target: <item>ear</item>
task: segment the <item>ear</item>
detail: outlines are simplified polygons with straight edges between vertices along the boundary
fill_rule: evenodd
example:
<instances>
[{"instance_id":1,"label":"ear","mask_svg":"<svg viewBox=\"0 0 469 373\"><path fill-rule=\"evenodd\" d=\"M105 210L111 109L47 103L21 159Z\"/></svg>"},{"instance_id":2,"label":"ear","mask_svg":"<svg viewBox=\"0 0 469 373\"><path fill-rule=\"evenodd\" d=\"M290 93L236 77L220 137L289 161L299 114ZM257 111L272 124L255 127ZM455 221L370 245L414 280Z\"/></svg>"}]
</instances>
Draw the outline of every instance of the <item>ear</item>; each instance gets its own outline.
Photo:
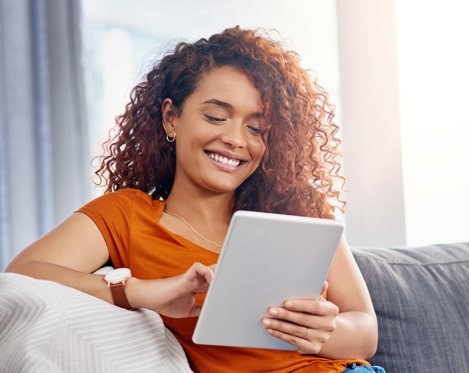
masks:
<instances>
[{"instance_id":1,"label":"ear","mask_svg":"<svg viewBox=\"0 0 469 373\"><path fill-rule=\"evenodd\" d=\"M163 101L161 110L162 112L163 126L166 132L167 133L174 132L175 128L174 123L176 117L177 117L174 105L173 104L171 99L167 98Z\"/></svg>"}]
</instances>

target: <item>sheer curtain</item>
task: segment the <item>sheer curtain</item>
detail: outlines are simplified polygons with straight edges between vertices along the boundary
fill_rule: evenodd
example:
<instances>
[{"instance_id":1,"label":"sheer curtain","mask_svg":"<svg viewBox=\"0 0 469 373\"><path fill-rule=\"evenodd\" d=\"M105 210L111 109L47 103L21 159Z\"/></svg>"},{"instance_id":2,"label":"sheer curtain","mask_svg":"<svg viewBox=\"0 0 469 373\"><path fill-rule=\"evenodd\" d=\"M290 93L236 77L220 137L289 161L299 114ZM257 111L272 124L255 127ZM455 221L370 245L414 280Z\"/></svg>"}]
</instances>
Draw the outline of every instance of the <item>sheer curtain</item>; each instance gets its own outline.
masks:
<instances>
[{"instance_id":1,"label":"sheer curtain","mask_svg":"<svg viewBox=\"0 0 469 373\"><path fill-rule=\"evenodd\" d=\"M73 211L89 198L88 164L86 144L86 130L81 59L80 2L72 0L0 0L0 269L4 268L14 255Z\"/></svg>"}]
</instances>

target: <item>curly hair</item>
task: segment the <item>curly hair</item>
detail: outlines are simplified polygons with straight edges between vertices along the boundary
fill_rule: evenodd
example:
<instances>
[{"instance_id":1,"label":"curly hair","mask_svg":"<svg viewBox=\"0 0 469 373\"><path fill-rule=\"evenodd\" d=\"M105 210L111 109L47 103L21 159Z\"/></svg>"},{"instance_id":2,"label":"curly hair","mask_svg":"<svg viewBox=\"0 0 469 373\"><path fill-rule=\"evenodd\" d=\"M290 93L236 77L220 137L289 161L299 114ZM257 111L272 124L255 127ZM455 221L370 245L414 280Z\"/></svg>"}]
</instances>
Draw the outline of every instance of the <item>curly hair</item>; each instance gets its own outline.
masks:
<instances>
[{"instance_id":1,"label":"curly hair","mask_svg":"<svg viewBox=\"0 0 469 373\"><path fill-rule=\"evenodd\" d=\"M171 99L178 112L182 111L185 100L193 93L204 74L216 68L227 66L235 68L247 75L260 93L264 108L264 115L269 127L266 143L266 150L259 168L237 189L234 210L240 209L328 218L332 218L336 208L342 209L345 203L340 199L344 179L340 174L338 126L334 122L334 106L329 103L327 93L300 65L297 53L287 50L282 43L271 38L264 31L242 29L238 26L192 43L180 42L173 51L164 56L132 91L124 113L116 118L116 134L105 143L106 150L95 173L108 192L124 188L136 188L151 194L154 199L165 199L171 190L174 179L176 161L174 144L166 141L162 121L162 102L167 98Z\"/></svg>"}]
</instances>

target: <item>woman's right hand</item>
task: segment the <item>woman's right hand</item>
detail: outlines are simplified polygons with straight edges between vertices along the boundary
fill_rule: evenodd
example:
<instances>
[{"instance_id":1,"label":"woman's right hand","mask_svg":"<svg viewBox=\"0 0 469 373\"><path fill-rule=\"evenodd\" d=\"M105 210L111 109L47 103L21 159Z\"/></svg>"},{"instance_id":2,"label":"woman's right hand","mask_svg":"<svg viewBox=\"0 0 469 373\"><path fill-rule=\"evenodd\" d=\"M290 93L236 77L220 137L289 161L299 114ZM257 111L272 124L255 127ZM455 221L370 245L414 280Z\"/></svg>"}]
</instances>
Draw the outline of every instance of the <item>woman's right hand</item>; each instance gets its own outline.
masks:
<instances>
[{"instance_id":1,"label":"woman's right hand","mask_svg":"<svg viewBox=\"0 0 469 373\"><path fill-rule=\"evenodd\" d=\"M148 308L162 315L175 318L190 317L198 316L201 309L201 304L196 303L195 295L199 293L206 293L209 285L213 277L213 270L215 266L206 266L200 263L194 263L187 271L180 275L164 279L150 280L141 280L133 278L127 284L126 289L130 304L136 308Z\"/></svg>"},{"instance_id":2,"label":"woman's right hand","mask_svg":"<svg viewBox=\"0 0 469 373\"><path fill-rule=\"evenodd\" d=\"M112 303L112 295L101 275L90 275L109 260L109 253L104 239L94 222L87 215L80 213L74 213L50 232L39 239L24 250L6 267L5 271L18 273L40 279L51 280L79 290ZM143 280L132 278L127 282L125 289L130 305L136 308L147 308L170 317L183 317L196 316L200 313L201 305L195 303L195 294L200 293L205 293L212 279L214 266L206 266L195 262L187 271L180 275L168 278L155 280Z\"/></svg>"}]
</instances>

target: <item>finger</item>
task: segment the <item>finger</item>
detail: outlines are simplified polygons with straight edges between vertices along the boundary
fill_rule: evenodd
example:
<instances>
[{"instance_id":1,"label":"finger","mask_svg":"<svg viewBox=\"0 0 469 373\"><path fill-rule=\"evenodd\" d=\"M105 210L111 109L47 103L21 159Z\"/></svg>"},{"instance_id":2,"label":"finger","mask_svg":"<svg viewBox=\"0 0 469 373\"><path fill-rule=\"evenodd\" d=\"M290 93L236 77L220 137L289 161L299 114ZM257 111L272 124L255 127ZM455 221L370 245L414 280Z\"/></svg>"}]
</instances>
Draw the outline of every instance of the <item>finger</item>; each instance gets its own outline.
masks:
<instances>
[{"instance_id":1,"label":"finger","mask_svg":"<svg viewBox=\"0 0 469 373\"><path fill-rule=\"evenodd\" d=\"M300 337L302 336L302 328L307 328L319 330L327 332L333 332L336 327L335 319L337 315L335 312L337 307L331 303L332 311L331 313L321 314L314 314L307 312L292 311L279 307L272 307L269 311L270 320L275 321L282 322L285 324L274 324L276 329L280 329L285 332L296 335ZM286 325L286 327L280 327L280 325ZM317 301L316 299L316 303L324 303ZM294 329L297 327L301 329Z\"/></svg>"},{"instance_id":2,"label":"finger","mask_svg":"<svg viewBox=\"0 0 469 373\"><path fill-rule=\"evenodd\" d=\"M335 316L339 313L339 309L336 305L331 302L327 301L323 299L307 299L305 300L287 300L284 304L285 309L292 311L305 313L307 314L323 316Z\"/></svg>"},{"instance_id":3,"label":"finger","mask_svg":"<svg viewBox=\"0 0 469 373\"><path fill-rule=\"evenodd\" d=\"M277 319L263 318L262 321L263 325L268 329L288 335L304 339L309 339L309 328L302 325L298 325L293 323Z\"/></svg>"},{"instance_id":4,"label":"finger","mask_svg":"<svg viewBox=\"0 0 469 373\"><path fill-rule=\"evenodd\" d=\"M214 275L214 272L211 266L206 266L200 263L197 262L192 265L192 267L198 276L203 277L209 284L212 280Z\"/></svg>"},{"instance_id":5,"label":"finger","mask_svg":"<svg viewBox=\"0 0 469 373\"><path fill-rule=\"evenodd\" d=\"M303 327L303 331L299 332L302 336L297 335L286 332L278 329L270 328L266 329L269 334L279 339L296 347L300 353L311 354L318 354L323 344L322 339L317 338L316 339L312 333L313 331Z\"/></svg>"},{"instance_id":6,"label":"finger","mask_svg":"<svg viewBox=\"0 0 469 373\"><path fill-rule=\"evenodd\" d=\"M207 268L204 274L204 277L208 284L210 284L214 276L214 272L212 268L208 267Z\"/></svg>"},{"instance_id":7,"label":"finger","mask_svg":"<svg viewBox=\"0 0 469 373\"><path fill-rule=\"evenodd\" d=\"M189 309L189 313L188 317L195 317L199 316L201 311L202 305L198 303L194 303L190 310Z\"/></svg>"},{"instance_id":8,"label":"finger","mask_svg":"<svg viewBox=\"0 0 469 373\"><path fill-rule=\"evenodd\" d=\"M213 271L208 267L200 263L193 263L189 269L184 273L181 279L182 291L184 295L190 292L194 294L199 293L205 293L213 277Z\"/></svg>"}]
</instances>

